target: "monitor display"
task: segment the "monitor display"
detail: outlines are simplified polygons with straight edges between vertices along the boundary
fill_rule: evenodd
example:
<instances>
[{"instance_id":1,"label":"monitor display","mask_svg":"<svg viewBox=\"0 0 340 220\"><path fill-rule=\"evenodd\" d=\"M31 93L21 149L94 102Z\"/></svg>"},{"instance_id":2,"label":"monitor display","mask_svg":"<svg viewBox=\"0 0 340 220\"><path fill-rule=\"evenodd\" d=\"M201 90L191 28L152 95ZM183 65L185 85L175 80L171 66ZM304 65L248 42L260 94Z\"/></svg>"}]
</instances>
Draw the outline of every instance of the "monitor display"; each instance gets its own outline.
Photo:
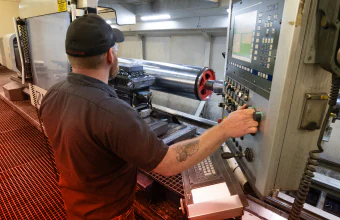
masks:
<instances>
[{"instance_id":1,"label":"monitor display","mask_svg":"<svg viewBox=\"0 0 340 220\"><path fill-rule=\"evenodd\" d=\"M232 52L232 57L246 62L251 62L252 58L253 43L254 41L257 16L257 11L254 11L240 15L235 16L234 27L234 32Z\"/></svg>"}]
</instances>

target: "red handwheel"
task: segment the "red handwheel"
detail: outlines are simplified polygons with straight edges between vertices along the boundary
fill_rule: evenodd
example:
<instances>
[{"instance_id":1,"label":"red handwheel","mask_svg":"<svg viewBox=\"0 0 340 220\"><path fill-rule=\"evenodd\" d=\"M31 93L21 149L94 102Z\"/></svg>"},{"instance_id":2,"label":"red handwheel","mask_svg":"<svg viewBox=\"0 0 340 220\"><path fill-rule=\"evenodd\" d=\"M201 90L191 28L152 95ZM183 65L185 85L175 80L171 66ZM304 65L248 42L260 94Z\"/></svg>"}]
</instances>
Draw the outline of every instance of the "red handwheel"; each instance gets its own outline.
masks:
<instances>
[{"instance_id":1,"label":"red handwheel","mask_svg":"<svg viewBox=\"0 0 340 220\"><path fill-rule=\"evenodd\" d=\"M215 74L213 70L209 69L207 69L202 75L200 78L198 86L198 94L200 99L204 101L208 99L209 99L213 92L214 91L207 90L205 87L205 83L209 80L216 80Z\"/></svg>"}]
</instances>

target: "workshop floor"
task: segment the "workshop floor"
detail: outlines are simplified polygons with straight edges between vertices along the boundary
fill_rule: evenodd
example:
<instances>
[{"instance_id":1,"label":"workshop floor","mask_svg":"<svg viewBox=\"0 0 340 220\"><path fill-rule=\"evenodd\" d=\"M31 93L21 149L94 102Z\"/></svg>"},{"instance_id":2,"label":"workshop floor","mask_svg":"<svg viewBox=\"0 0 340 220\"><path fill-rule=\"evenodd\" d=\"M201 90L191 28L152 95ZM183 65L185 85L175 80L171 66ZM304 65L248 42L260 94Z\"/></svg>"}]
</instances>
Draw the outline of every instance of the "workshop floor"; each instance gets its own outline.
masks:
<instances>
[{"instance_id":1,"label":"workshop floor","mask_svg":"<svg viewBox=\"0 0 340 220\"><path fill-rule=\"evenodd\" d=\"M0 219L66 219L66 214L63 205L63 201L57 185L56 176L47 149L45 145L42 133L16 112L0 98L0 186L0 199L1 203L0 208Z\"/></svg>"},{"instance_id":2,"label":"workshop floor","mask_svg":"<svg viewBox=\"0 0 340 220\"><path fill-rule=\"evenodd\" d=\"M45 145L42 133L25 118L4 101L3 92L3 86L11 81L10 76L17 74L0 65L0 95L3 99L0 99L0 191L0 219L66 219L66 214L63 205L63 201L57 184L55 172ZM28 106L29 100L22 102L15 102L19 106Z\"/></svg>"}]
</instances>

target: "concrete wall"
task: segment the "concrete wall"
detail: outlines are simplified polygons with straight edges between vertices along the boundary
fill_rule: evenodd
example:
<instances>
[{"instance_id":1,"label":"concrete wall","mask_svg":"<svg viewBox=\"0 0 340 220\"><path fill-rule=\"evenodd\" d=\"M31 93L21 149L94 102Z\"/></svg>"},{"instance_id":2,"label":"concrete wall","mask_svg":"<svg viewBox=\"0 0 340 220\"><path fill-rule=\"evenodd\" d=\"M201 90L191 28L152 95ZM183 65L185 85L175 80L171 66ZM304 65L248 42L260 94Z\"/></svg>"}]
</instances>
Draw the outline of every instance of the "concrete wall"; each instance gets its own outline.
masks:
<instances>
[{"instance_id":1,"label":"concrete wall","mask_svg":"<svg viewBox=\"0 0 340 220\"><path fill-rule=\"evenodd\" d=\"M124 43L119 44L119 47L118 56L122 58L129 58L142 59L143 53L143 52L140 47L140 45L141 41L135 36L125 36L125 39Z\"/></svg>"},{"instance_id":2,"label":"concrete wall","mask_svg":"<svg viewBox=\"0 0 340 220\"><path fill-rule=\"evenodd\" d=\"M12 33L14 33L13 17L18 17L19 13L19 0L0 0L0 37L2 37L7 34Z\"/></svg>"},{"instance_id":3,"label":"concrete wall","mask_svg":"<svg viewBox=\"0 0 340 220\"><path fill-rule=\"evenodd\" d=\"M162 36L152 36L148 35L141 38L137 36L126 36L126 41L119 46L119 57L133 58L164 62L180 64L185 64L203 66L208 66L214 69L217 75L218 79L223 79L224 60L222 56L222 52L225 52L226 42L226 36L211 36L210 57L206 58L209 54L206 45L206 40L202 34L183 33L179 34L166 34ZM198 101L154 91L153 103L157 104L188 113L194 114L200 102ZM213 96L207 104L203 116L210 119L215 120L220 117L220 110L217 106L220 101L221 97ZM204 65L208 62L208 65Z\"/></svg>"}]
</instances>

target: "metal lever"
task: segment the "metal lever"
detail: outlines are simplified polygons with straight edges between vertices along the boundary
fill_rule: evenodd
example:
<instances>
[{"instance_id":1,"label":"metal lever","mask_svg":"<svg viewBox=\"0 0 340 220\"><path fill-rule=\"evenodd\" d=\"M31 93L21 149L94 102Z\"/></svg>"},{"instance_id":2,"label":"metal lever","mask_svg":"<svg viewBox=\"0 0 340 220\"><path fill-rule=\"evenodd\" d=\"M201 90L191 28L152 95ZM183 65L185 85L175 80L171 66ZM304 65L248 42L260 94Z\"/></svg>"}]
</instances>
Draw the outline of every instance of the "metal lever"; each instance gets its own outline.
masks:
<instances>
[{"instance_id":1,"label":"metal lever","mask_svg":"<svg viewBox=\"0 0 340 220\"><path fill-rule=\"evenodd\" d=\"M208 80L205 84L204 86L206 90L212 91L217 94L219 95L224 94L225 94L224 90L225 86L224 81L210 80Z\"/></svg>"},{"instance_id":2,"label":"metal lever","mask_svg":"<svg viewBox=\"0 0 340 220\"><path fill-rule=\"evenodd\" d=\"M222 160L223 159L229 159L234 158L238 157L236 158L241 158L245 157L245 158L248 162L252 162L254 159L254 155L252 149L248 148L247 147L244 153L240 152L239 151L234 154L235 153L227 152L221 153Z\"/></svg>"},{"instance_id":3,"label":"metal lever","mask_svg":"<svg viewBox=\"0 0 340 220\"><path fill-rule=\"evenodd\" d=\"M237 152L236 154L228 152L225 152L221 154L222 159L230 159L236 157L237 157L241 158L245 156L242 152Z\"/></svg>"}]
</instances>

